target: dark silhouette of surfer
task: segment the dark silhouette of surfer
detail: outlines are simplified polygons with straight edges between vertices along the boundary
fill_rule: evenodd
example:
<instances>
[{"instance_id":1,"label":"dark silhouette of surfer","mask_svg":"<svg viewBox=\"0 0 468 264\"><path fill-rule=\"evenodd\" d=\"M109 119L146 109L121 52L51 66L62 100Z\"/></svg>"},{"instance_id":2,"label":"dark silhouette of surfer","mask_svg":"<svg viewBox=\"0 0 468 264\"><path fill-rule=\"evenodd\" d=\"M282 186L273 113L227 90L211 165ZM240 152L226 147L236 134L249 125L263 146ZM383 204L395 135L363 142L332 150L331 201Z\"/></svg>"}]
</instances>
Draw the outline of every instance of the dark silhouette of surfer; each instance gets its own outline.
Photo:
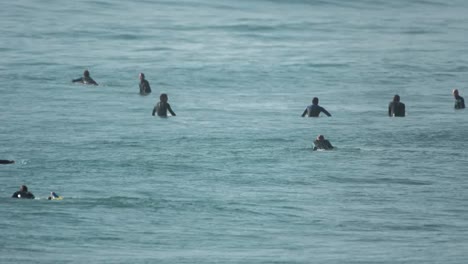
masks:
<instances>
[{"instance_id":1,"label":"dark silhouette of surfer","mask_svg":"<svg viewBox=\"0 0 468 264\"><path fill-rule=\"evenodd\" d=\"M405 115L405 104L401 102L400 101L400 97L397 93L396 95L394 95L393 101L389 103L388 110L388 115L391 117L404 117Z\"/></svg>"},{"instance_id":2,"label":"dark silhouette of surfer","mask_svg":"<svg viewBox=\"0 0 468 264\"><path fill-rule=\"evenodd\" d=\"M34 199L35 197L32 193L28 191L28 189L26 185L22 185L19 190L20 191L15 192L12 196L12 198L29 199Z\"/></svg>"},{"instance_id":3,"label":"dark silhouette of surfer","mask_svg":"<svg viewBox=\"0 0 468 264\"><path fill-rule=\"evenodd\" d=\"M309 105L304 111L302 115L302 117L303 117L307 115L309 117L319 117L319 114L322 112L328 116L331 116L331 114L324 108L318 105L319 101L320 100L316 97L314 97L312 101L312 105Z\"/></svg>"},{"instance_id":4,"label":"dark silhouette of surfer","mask_svg":"<svg viewBox=\"0 0 468 264\"><path fill-rule=\"evenodd\" d=\"M326 140L323 135L319 135L314 142L314 150L331 150L334 148L330 142L328 141L330 140Z\"/></svg>"},{"instance_id":5,"label":"dark silhouette of surfer","mask_svg":"<svg viewBox=\"0 0 468 264\"><path fill-rule=\"evenodd\" d=\"M83 84L92 85L98 85L90 76L90 74L88 70L85 70L83 74L83 77L81 77L77 79L72 80L72 82L78 82Z\"/></svg>"}]
</instances>

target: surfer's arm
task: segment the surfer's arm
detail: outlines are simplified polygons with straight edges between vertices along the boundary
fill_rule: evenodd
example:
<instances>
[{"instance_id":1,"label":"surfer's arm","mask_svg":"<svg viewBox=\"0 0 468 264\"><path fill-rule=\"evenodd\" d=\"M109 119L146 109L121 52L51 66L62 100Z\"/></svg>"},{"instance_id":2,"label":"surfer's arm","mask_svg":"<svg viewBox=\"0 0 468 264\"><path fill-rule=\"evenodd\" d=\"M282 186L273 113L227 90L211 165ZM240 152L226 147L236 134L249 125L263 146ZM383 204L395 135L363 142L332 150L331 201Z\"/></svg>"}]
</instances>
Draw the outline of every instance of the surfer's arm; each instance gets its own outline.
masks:
<instances>
[{"instance_id":1,"label":"surfer's arm","mask_svg":"<svg viewBox=\"0 0 468 264\"><path fill-rule=\"evenodd\" d=\"M171 108L169 104L167 104L167 108L169 112L170 112L172 116L176 116L176 115Z\"/></svg>"},{"instance_id":2,"label":"surfer's arm","mask_svg":"<svg viewBox=\"0 0 468 264\"><path fill-rule=\"evenodd\" d=\"M150 85L148 81L146 81L143 86L144 87L143 92L146 93L150 93L151 91L151 89Z\"/></svg>"},{"instance_id":3,"label":"surfer's arm","mask_svg":"<svg viewBox=\"0 0 468 264\"><path fill-rule=\"evenodd\" d=\"M98 86L98 83L94 80L91 78L89 78L89 83L94 85Z\"/></svg>"},{"instance_id":4,"label":"surfer's arm","mask_svg":"<svg viewBox=\"0 0 468 264\"><path fill-rule=\"evenodd\" d=\"M307 108L306 108L301 116L302 117L304 117L307 113Z\"/></svg>"},{"instance_id":5,"label":"surfer's arm","mask_svg":"<svg viewBox=\"0 0 468 264\"><path fill-rule=\"evenodd\" d=\"M72 82L83 82L83 78L81 77L77 79L73 79Z\"/></svg>"},{"instance_id":6,"label":"surfer's arm","mask_svg":"<svg viewBox=\"0 0 468 264\"><path fill-rule=\"evenodd\" d=\"M315 139L313 143L314 145L314 150L317 150L319 147L319 142L316 140Z\"/></svg>"},{"instance_id":7,"label":"surfer's arm","mask_svg":"<svg viewBox=\"0 0 468 264\"><path fill-rule=\"evenodd\" d=\"M324 108L322 107L319 109L329 117L332 115Z\"/></svg>"}]
</instances>

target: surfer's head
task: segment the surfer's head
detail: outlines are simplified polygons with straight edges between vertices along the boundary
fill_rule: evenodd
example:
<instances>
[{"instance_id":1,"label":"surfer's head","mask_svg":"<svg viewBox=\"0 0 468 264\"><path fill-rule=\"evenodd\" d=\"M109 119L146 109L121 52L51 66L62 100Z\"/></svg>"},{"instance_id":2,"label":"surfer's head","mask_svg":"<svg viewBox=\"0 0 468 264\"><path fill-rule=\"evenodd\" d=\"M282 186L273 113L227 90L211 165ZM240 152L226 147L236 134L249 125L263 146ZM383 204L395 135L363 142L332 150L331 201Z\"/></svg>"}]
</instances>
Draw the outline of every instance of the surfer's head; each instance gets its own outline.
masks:
<instances>
[{"instance_id":1,"label":"surfer's head","mask_svg":"<svg viewBox=\"0 0 468 264\"><path fill-rule=\"evenodd\" d=\"M160 101L165 102L169 101L168 100L168 98L167 94L164 93L160 95Z\"/></svg>"},{"instance_id":2,"label":"surfer's head","mask_svg":"<svg viewBox=\"0 0 468 264\"><path fill-rule=\"evenodd\" d=\"M86 77L89 77L90 75L89 71L87 70L85 70L83 74L85 78Z\"/></svg>"},{"instance_id":3,"label":"surfer's head","mask_svg":"<svg viewBox=\"0 0 468 264\"><path fill-rule=\"evenodd\" d=\"M459 96L459 93L458 89L454 89L452 92L453 95L455 96Z\"/></svg>"},{"instance_id":4,"label":"surfer's head","mask_svg":"<svg viewBox=\"0 0 468 264\"><path fill-rule=\"evenodd\" d=\"M22 192L27 192L28 190L27 186L25 185L21 185L20 190Z\"/></svg>"},{"instance_id":5,"label":"surfer's head","mask_svg":"<svg viewBox=\"0 0 468 264\"><path fill-rule=\"evenodd\" d=\"M312 104L317 105L318 105L319 101L320 100L316 97L315 96L312 100Z\"/></svg>"},{"instance_id":6,"label":"surfer's head","mask_svg":"<svg viewBox=\"0 0 468 264\"><path fill-rule=\"evenodd\" d=\"M142 80L146 79L145 78L145 77L144 73L140 73L139 75L139 79Z\"/></svg>"},{"instance_id":7,"label":"surfer's head","mask_svg":"<svg viewBox=\"0 0 468 264\"><path fill-rule=\"evenodd\" d=\"M395 96L394 94L393 101L396 102L400 102L400 97L397 93Z\"/></svg>"},{"instance_id":8,"label":"surfer's head","mask_svg":"<svg viewBox=\"0 0 468 264\"><path fill-rule=\"evenodd\" d=\"M317 138L317 140L321 141L319 140L324 140L324 136L322 135L318 135Z\"/></svg>"}]
</instances>

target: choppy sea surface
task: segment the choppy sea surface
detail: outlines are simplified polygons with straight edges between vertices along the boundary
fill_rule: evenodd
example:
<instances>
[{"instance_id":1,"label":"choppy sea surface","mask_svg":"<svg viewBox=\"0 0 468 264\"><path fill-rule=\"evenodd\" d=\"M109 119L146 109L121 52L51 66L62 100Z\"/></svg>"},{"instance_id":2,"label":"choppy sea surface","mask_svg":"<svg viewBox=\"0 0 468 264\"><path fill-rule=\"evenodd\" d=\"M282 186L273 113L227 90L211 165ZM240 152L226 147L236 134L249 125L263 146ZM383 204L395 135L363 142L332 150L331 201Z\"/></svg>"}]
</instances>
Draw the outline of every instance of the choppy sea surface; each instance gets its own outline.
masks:
<instances>
[{"instance_id":1,"label":"choppy sea surface","mask_svg":"<svg viewBox=\"0 0 468 264\"><path fill-rule=\"evenodd\" d=\"M468 111L453 109L452 89L457 88L468 101L468 1L422 0L418 1L260 0L135 1L111 0L65 1L16 0L0 2L0 159L17 160L13 165L0 165L0 262L61 263L468 263L468 142ZM177 116L164 119L150 115L160 93L166 93ZM316 95L333 117L301 118L302 112ZM394 94L399 94L407 109L406 118L388 118L386 109ZM338 149L331 151L312 151L312 140L321 133ZM154 92L147 97L138 95L138 73L144 72ZM80 77L86 68L100 85L96 87L70 83L72 79ZM9 197L24 183L38 200L17 200ZM65 198L59 202L45 199L52 190Z\"/></svg>"}]
</instances>

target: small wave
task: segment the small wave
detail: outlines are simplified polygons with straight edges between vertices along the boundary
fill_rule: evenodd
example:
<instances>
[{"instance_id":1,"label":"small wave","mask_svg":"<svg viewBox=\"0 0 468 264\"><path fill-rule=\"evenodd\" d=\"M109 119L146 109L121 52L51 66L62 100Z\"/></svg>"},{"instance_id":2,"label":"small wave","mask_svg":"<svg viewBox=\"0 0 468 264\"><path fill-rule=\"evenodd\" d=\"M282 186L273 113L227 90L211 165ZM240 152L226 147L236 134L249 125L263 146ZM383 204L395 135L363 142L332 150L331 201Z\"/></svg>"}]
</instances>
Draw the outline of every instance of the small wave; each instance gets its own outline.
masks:
<instances>
[{"instance_id":1,"label":"small wave","mask_svg":"<svg viewBox=\"0 0 468 264\"><path fill-rule=\"evenodd\" d=\"M393 184L412 185L431 185L432 183L424 181L413 180L400 178L395 178L397 179L391 178L383 178L375 181L377 182L375 183L389 183Z\"/></svg>"},{"instance_id":2,"label":"small wave","mask_svg":"<svg viewBox=\"0 0 468 264\"><path fill-rule=\"evenodd\" d=\"M128 34L119 34L111 35L112 40L113 39L122 40L132 40L141 39L145 37L145 36L134 34L130 34L126 33Z\"/></svg>"},{"instance_id":3,"label":"small wave","mask_svg":"<svg viewBox=\"0 0 468 264\"><path fill-rule=\"evenodd\" d=\"M437 224L423 224L421 225L384 225L383 227L389 230L400 231L435 231L446 230L449 225Z\"/></svg>"},{"instance_id":4,"label":"small wave","mask_svg":"<svg viewBox=\"0 0 468 264\"><path fill-rule=\"evenodd\" d=\"M436 6L441 7L446 7L450 5L450 2L448 1L439 1L421 0L417 0L413 1L413 4L428 5Z\"/></svg>"},{"instance_id":5,"label":"small wave","mask_svg":"<svg viewBox=\"0 0 468 264\"><path fill-rule=\"evenodd\" d=\"M134 51L139 52L152 51L150 52L165 51L174 51L175 49L168 47L149 47L147 48L143 48L135 49Z\"/></svg>"},{"instance_id":6,"label":"small wave","mask_svg":"<svg viewBox=\"0 0 468 264\"><path fill-rule=\"evenodd\" d=\"M450 70L450 72L468 72L468 66L460 66L456 67Z\"/></svg>"},{"instance_id":7,"label":"small wave","mask_svg":"<svg viewBox=\"0 0 468 264\"><path fill-rule=\"evenodd\" d=\"M318 7L324 6L325 7L337 7L354 9L367 10L378 10L392 8L408 8L409 5L414 6L436 6L440 7L445 6L449 6L449 3L442 1L419 0L411 1L398 0L392 1L379 0L373 1L341 1L337 0L333 1L317 0L313 1L305 0L291 0L287 1L279 0L257 0L260 1L264 1L277 4L290 5L292 4L297 5L311 6Z\"/></svg>"},{"instance_id":8,"label":"small wave","mask_svg":"<svg viewBox=\"0 0 468 264\"><path fill-rule=\"evenodd\" d=\"M262 139L257 139L254 141L261 142L267 142L280 143L285 143L292 142L296 141L292 139L278 138L260 138Z\"/></svg>"},{"instance_id":9,"label":"small wave","mask_svg":"<svg viewBox=\"0 0 468 264\"><path fill-rule=\"evenodd\" d=\"M345 67L349 67L349 64L343 63L310 63L306 64L307 67L318 68L330 68Z\"/></svg>"},{"instance_id":10,"label":"small wave","mask_svg":"<svg viewBox=\"0 0 468 264\"><path fill-rule=\"evenodd\" d=\"M432 76L437 77L441 77L446 78L444 77L452 78L458 76L455 74L444 72L440 72L438 73L433 73Z\"/></svg>"},{"instance_id":11,"label":"small wave","mask_svg":"<svg viewBox=\"0 0 468 264\"><path fill-rule=\"evenodd\" d=\"M79 201L78 203L83 205L87 207L99 207L120 208L135 208L143 206L147 206L148 204L152 204L155 202L151 199L146 199L134 197L120 196L111 196L113 197L101 198L85 198L87 199L79 198L74 198Z\"/></svg>"},{"instance_id":12,"label":"small wave","mask_svg":"<svg viewBox=\"0 0 468 264\"><path fill-rule=\"evenodd\" d=\"M244 9L239 6L234 4L228 4L228 2L227 2L223 4L218 1L196 1L190 2L186 1L182 3L179 1L158 1L159 4L161 4L169 6L173 6L179 8L182 6L189 7L193 7L198 9L203 8L207 9L205 8L219 9L219 11L223 10L228 11L238 10L242 10ZM146 1L149 3L153 4L154 1ZM235 1L232 1L232 3L235 3Z\"/></svg>"},{"instance_id":13,"label":"small wave","mask_svg":"<svg viewBox=\"0 0 468 264\"><path fill-rule=\"evenodd\" d=\"M279 30L276 26L272 25L264 25L244 24L233 24L235 25L216 26L210 27L213 29L225 30L243 32L266 32Z\"/></svg>"},{"instance_id":14,"label":"small wave","mask_svg":"<svg viewBox=\"0 0 468 264\"><path fill-rule=\"evenodd\" d=\"M427 185L432 185L432 183L427 181L414 180L403 178L357 178L341 177L337 177L331 176L328 178L335 182L342 183L349 183L370 184L389 184L410 185L422 186Z\"/></svg>"},{"instance_id":15,"label":"small wave","mask_svg":"<svg viewBox=\"0 0 468 264\"><path fill-rule=\"evenodd\" d=\"M414 35L433 34L437 34L442 32L438 31L432 30L416 29L410 29L408 30L402 31L403 34Z\"/></svg>"}]
</instances>

